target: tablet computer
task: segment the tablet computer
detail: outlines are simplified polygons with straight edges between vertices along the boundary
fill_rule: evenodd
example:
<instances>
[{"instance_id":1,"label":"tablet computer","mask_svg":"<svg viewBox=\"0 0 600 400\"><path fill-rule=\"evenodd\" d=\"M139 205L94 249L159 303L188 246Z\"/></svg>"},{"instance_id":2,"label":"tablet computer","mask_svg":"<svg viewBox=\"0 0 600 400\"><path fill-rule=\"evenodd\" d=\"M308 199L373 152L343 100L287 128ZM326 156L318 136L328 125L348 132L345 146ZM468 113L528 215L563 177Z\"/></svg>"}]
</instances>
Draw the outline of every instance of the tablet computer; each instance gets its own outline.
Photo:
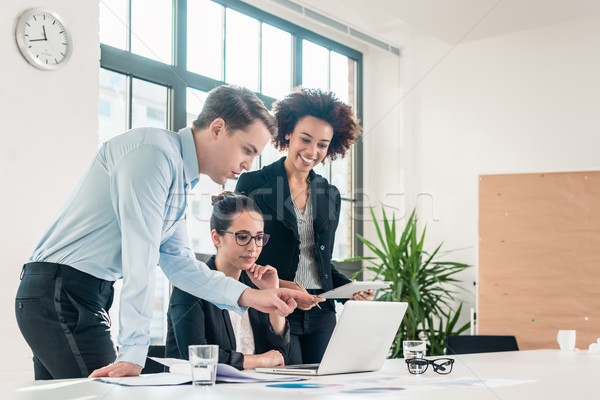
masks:
<instances>
[{"instance_id":1,"label":"tablet computer","mask_svg":"<svg viewBox=\"0 0 600 400\"><path fill-rule=\"evenodd\" d=\"M352 297L356 292L362 291L366 291L370 289L376 290L381 289L386 289L391 286L392 282L380 281L354 281L329 291L319 294L318 296L323 298L332 299L348 299Z\"/></svg>"}]
</instances>

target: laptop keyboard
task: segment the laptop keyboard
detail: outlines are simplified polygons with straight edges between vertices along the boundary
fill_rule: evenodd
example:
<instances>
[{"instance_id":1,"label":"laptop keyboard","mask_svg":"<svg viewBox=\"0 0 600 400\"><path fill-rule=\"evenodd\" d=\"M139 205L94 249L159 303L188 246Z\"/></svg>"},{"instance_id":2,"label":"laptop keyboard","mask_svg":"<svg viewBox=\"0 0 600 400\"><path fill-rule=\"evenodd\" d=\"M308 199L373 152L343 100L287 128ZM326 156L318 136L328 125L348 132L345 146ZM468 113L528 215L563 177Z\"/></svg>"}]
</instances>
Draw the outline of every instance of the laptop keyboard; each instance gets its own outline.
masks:
<instances>
[{"instance_id":1,"label":"laptop keyboard","mask_svg":"<svg viewBox=\"0 0 600 400\"><path fill-rule=\"evenodd\" d=\"M301 364L287 365L286 368L293 369L302 369L317 370L319 366L319 364L317 363L315 364Z\"/></svg>"}]
</instances>

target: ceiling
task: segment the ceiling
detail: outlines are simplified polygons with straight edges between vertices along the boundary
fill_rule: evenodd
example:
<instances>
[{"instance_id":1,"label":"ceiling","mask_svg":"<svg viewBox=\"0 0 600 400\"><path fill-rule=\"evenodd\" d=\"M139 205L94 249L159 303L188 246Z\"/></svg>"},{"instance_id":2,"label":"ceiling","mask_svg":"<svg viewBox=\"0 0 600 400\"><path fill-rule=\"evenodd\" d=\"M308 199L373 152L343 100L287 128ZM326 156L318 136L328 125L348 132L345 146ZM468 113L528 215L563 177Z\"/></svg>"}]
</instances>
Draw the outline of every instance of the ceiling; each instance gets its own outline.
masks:
<instances>
[{"instance_id":1,"label":"ceiling","mask_svg":"<svg viewBox=\"0 0 600 400\"><path fill-rule=\"evenodd\" d=\"M591 16L600 14L600 0L293 0L299 4L368 33L379 39L395 44L404 43L403 37L407 34L427 34L448 43L471 41Z\"/></svg>"}]
</instances>

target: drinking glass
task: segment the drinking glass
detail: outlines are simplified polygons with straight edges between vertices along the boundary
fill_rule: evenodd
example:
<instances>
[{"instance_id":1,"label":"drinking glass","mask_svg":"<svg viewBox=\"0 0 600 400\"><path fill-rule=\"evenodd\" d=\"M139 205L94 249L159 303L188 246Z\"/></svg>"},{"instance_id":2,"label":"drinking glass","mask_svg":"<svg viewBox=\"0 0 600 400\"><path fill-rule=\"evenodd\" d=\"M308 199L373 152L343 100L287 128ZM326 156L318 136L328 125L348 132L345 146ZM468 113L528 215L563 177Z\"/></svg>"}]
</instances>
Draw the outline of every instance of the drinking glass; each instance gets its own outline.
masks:
<instances>
[{"instance_id":1,"label":"drinking glass","mask_svg":"<svg viewBox=\"0 0 600 400\"><path fill-rule=\"evenodd\" d=\"M420 340L404 340L403 343L403 354L405 359L421 359L425 357L426 353L426 341ZM410 372L413 374L420 374L424 372L427 367L427 364L422 364L414 363L412 364L407 364Z\"/></svg>"},{"instance_id":2,"label":"drinking glass","mask_svg":"<svg viewBox=\"0 0 600 400\"><path fill-rule=\"evenodd\" d=\"M192 375L192 384L195 386L211 386L215 384L219 350L218 345L191 345L188 347L189 355L189 360L191 365Z\"/></svg>"}]
</instances>

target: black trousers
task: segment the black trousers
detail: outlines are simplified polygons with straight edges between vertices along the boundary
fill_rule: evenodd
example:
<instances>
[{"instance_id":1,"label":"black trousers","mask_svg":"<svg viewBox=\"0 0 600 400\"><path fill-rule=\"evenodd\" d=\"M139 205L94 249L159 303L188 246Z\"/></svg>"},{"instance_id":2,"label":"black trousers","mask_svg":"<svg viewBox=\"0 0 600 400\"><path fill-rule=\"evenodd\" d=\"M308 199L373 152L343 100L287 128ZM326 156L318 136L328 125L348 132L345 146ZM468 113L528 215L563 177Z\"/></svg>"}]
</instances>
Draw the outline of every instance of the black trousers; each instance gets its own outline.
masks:
<instances>
[{"instance_id":1,"label":"black trousers","mask_svg":"<svg viewBox=\"0 0 600 400\"><path fill-rule=\"evenodd\" d=\"M35 379L57 379L87 377L92 371L114 362L116 355L116 349L110 335L110 320L108 312L113 300L113 282L103 280L65 265L60 264L35 262L24 265L15 303L15 312L18 325L33 354Z\"/></svg>"},{"instance_id":2,"label":"black trousers","mask_svg":"<svg viewBox=\"0 0 600 400\"><path fill-rule=\"evenodd\" d=\"M287 317L290 324L291 341L289 363L287 364L305 364L320 363L330 339L336 324L336 315L333 301L326 301L319 304L321 309L316 306L307 311L296 309L292 314ZM314 291L309 289L309 293Z\"/></svg>"}]
</instances>

